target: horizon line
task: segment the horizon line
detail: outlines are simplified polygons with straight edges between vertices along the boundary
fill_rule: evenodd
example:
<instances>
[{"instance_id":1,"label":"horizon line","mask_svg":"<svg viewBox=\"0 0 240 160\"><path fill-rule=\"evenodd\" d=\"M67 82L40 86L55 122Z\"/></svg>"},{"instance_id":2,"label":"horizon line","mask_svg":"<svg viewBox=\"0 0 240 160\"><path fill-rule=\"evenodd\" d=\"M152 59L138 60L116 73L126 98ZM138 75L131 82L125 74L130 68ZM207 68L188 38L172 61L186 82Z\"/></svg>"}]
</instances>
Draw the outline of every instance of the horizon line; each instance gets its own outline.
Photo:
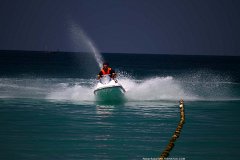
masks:
<instances>
[{"instance_id":1,"label":"horizon line","mask_svg":"<svg viewBox=\"0 0 240 160\"><path fill-rule=\"evenodd\" d=\"M137 54L141 55L145 54L152 55L161 55L184 56L226 56L235 57L239 57L240 55L233 54L227 55L222 53L220 54L209 54L205 53L199 54L188 54L189 50L187 53L175 53L171 52L167 53L166 52L162 53L150 53L143 52L139 53L133 52L100 52L100 54ZM92 52L82 51L72 51L54 50L49 51L43 50L32 50L12 49L0 49L0 52L10 52L10 51L17 52L38 52L55 53L90 53ZM1 54L3 53L0 53Z\"/></svg>"}]
</instances>

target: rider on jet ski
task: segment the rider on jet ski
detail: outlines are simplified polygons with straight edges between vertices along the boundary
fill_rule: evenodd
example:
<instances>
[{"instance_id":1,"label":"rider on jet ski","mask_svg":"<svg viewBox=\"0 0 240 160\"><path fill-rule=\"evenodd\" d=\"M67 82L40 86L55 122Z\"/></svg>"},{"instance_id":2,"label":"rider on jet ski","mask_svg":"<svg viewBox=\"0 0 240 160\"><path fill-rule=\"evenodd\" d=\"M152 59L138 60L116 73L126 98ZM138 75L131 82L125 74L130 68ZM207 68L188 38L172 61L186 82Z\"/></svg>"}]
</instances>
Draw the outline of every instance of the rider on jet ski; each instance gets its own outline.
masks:
<instances>
[{"instance_id":1,"label":"rider on jet ski","mask_svg":"<svg viewBox=\"0 0 240 160\"><path fill-rule=\"evenodd\" d=\"M117 75L116 75L115 71L111 68L109 67L109 63L105 62L103 63L103 67L99 73L97 79L99 79L104 75L108 75L113 79L115 79ZM117 83L117 80L114 81Z\"/></svg>"}]
</instances>

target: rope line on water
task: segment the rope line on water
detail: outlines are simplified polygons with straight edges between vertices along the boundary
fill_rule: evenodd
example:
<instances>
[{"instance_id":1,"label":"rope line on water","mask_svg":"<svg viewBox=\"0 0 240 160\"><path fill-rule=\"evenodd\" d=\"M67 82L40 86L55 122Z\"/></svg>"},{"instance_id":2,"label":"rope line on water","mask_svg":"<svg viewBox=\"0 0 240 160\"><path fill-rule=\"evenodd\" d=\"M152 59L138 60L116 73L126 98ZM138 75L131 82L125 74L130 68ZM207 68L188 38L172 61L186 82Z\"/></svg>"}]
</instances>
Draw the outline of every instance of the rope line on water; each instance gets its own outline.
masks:
<instances>
[{"instance_id":1,"label":"rope line on water","mask_svg":"<svg viewBox=\"0 0 240 160\"><path fill-rule=\"evenodd\" d=\"M173 148L174 147L174 143L177 139L178 138L179 138L182 128L185 122L184 104L184 102L182 98L179 102L180 104L179 103L180 113L180 120L176 129L173 135L168 144L160 156L160 160L163 160L168 157L170 152Z\"/></svg>"}]
</instances>

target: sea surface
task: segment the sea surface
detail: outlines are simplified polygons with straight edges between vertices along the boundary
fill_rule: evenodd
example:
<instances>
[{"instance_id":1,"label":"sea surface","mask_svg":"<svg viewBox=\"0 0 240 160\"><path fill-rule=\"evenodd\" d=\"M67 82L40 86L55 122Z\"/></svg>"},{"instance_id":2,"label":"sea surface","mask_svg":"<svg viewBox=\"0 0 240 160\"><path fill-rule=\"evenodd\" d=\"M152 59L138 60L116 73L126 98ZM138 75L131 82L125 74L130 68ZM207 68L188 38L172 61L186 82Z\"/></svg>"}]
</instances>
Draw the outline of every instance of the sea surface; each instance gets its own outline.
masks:
<instances>
[{"instance_id":1,"label":"sea surface","mask_svg":"<svg viewBox=\"0 0 240 160\"><path fill-rule=\"evenodd\" d=\"M185 102L185 110L186 120L180 136L177 140L173 149L170 153L170 158L199 160L206 159L240 159L240 57L214 56L161 55L147 54L133 54L107 53L103 54L104 58L118 74L118 80L127 91L125 95L126 101L119 103L96 102L93 91L97 83L96 76L100 70L92 54L87 53L18 51L0 51L0 160L67 160L92 159L96 160L103 159L131 159L158 158L168 143L179 121L179 101L182 97Z\"/></svg>"}]
</instances>

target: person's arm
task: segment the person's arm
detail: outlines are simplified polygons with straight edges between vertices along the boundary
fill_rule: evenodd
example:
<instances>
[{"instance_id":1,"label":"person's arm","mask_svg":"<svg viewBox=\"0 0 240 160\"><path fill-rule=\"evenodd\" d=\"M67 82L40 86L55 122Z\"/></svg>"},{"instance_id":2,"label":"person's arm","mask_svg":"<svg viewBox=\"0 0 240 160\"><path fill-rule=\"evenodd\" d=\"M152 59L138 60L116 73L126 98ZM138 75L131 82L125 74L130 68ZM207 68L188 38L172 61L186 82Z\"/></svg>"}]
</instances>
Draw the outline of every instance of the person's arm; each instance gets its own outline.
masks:
<instances>
[{"instance_id":1,"label":"person's arm","mask_svg":"<svg viewBox=\"0 0 240 160\"><path fill-rule=\"evenodd\" d=\"M111 69L110 75L111 73L111 78L115 79L117 75L113 69Z\"/></svg>"},{"instance_id":2,"label":"person's arm","mask_svg":"<svg viewBox=\"0 0 240 160\"><path fill-rule=\"evenodd\" d=\"M98 81L102 76L103 74L101 70L97 76Z\"/></svg>"}]
</instances>

